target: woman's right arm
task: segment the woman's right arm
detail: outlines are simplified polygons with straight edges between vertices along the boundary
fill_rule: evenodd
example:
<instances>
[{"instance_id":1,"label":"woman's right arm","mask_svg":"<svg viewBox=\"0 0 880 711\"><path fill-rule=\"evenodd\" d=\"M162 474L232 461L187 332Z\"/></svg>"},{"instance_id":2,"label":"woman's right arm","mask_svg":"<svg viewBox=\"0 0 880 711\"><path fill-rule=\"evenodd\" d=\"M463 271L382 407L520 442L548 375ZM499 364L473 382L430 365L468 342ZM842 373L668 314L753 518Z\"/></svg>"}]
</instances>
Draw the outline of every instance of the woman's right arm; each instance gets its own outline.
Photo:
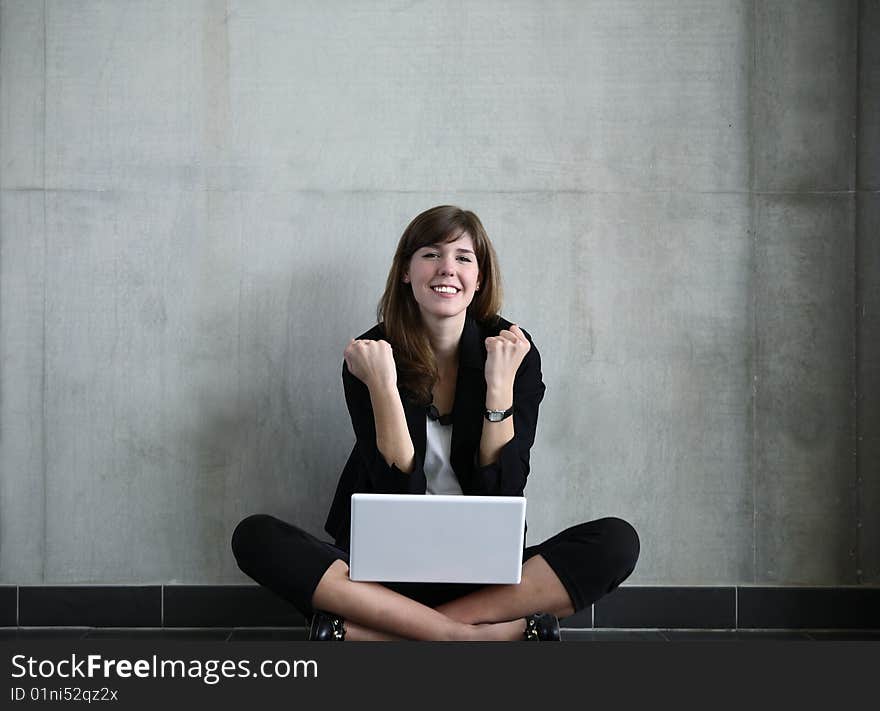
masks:
<instances>
[{"instance_id":1,"label":"woman's right arm","mask_svg":"<svg viewBox=\"0 0 880 711\"><path fill-rule=\"evenodd\" d=\"M395 384L369 386L370 396L376 428L376 446L389 466L394 465L402 472L412 473L415 457L414 447L408 429L401 399Z\"/></svg>"},{"instance_id":2,"label":"woman's right arm","mask_svg":"<svg viewBox=\"0 0 880 711\"><path fill-rule=\"evenodd\" d=\"M346 349L343 367L343 383L346 400L357 442L356 447L359 452L373 491L380 493L422 493L424 475L419 470L401 399L396 384L396 371L390 345L384 341L357 341L353 340Z\"/></svg>"}]
</instances>

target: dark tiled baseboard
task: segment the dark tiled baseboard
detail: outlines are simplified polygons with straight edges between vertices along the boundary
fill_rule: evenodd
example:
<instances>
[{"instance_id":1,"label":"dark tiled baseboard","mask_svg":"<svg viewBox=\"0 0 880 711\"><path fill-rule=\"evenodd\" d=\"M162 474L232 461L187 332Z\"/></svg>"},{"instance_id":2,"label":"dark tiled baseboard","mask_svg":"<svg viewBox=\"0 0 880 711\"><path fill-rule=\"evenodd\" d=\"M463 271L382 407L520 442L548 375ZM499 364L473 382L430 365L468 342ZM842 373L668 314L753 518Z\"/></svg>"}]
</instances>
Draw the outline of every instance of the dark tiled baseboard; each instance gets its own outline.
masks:
<instances>
[{"instance_id":1,"label":"dark tiled baseboard","mask_svg":"<svg viewBox=\"0 0 880 711\"><path fill-rule=\"evenodd\" d=\"M18 599L17 601L18 590L16 586L0 586L0 627L7 626L14 626L17 624L18 609Z\"/></svg>"},{"instance_id":2,"label":"dark tiled baseboard","mask_svg":"<svg viewBox=\"0 0 880 711\"><path fill-rule=\"evenodd\" d=\"M21 626L73 626L108 627L162 626L162 586L122 586L19 586L18 591L18 603L17 624Z\"/></svg>"},{"instance_id":3,"label":"dark tiled baseboard","mask_svg":"<svg viewBox=\"0 0 880 711\"><path fill-rule=\"evenodd\" d=\"M757 587L739 589L738 626L742 628L789 628L840 629L880 629L880 588L800 588L794 589Z\"/></svg>"},{"instance_id":4,"label":"dark tiled baseboard","mask_svg":"<svg viewBox=\"0 0 880 711\"><path fill-rule=\"evenodd\" d=\"M561 622L568 629L676 629L680 630L819 629L880 629L880 587L730 587L624 586L587 608ZM306 621L291 605L257 585L153 585L149 586L0 586L0 627L102 627L225 628L246 627L287 628L304 626Z\"/></svg>"},{"instance_id":5,"label":"dark tiled baseboard","mask_svg":"<svg viewBox=\"0 0 880 711\"><path fill-rule=\"evenodd\" d=\"M304 625L304 617L289 604L263 587L251 585L221 586L197 586L178 585L164 587L164 627L294 627Z\"/></svg>"},{"instance_id":6,"label":"dark tiled baseboard","mask_svg":"<svg viewBox=\"0 0 880 711\"><path fill-rule=\"evenodd\" d=\"M594 627L605 628L670 628L693 629L736 629L736 587L622 587L594 604Z\"/></svg>"}]
</instances>

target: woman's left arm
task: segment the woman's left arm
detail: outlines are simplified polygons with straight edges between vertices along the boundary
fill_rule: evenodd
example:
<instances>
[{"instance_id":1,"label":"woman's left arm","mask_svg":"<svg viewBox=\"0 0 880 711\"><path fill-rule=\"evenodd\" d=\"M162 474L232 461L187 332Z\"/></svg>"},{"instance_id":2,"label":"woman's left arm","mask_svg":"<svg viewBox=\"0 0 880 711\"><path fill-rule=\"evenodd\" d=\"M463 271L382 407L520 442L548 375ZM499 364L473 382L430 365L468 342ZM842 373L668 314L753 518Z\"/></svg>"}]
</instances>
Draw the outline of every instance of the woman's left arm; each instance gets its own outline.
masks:
<instances>
[{"instance_id":1,"label":"woman's left arm","mask_svg":"<svg viewBox=\"0 0 880 711\"><path fill-rule=\"evenodd\" d=\"M534 442L537 424L539 406L544 396L545 388L542 378L540 356L529 335L514 325L509 330L487 340L486 380L487 384L486 409L502 410L513 407L513 415L500 422L483 421L477 468L473 484L481 495L522 495L529 471L530 449Z\"/></svg>"}]
</instances>

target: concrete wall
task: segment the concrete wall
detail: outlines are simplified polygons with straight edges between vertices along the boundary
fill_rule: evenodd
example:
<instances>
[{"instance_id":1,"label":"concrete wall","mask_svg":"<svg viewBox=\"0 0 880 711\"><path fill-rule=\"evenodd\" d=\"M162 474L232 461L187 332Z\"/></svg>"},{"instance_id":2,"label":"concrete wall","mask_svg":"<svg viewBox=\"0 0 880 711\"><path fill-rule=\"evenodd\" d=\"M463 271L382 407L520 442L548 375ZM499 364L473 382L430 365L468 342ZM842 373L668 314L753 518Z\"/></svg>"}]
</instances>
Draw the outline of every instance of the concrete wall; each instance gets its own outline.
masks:
<instances>
[{"instance_id":1,"label":"concrete wall","mask_svg":"<svg viewBox=\"0 0 880 711\"><path fill-rule=\"evenodd\" d=\"M856 228L857 348L857 450L858 461L856 485L854 489L858 514L858 533L857 576L860 581L880 582L880 396L880 273L880 0L863 0L860 4L859 57L858 152L856 190L857 220Z\"/></svg>"},{"instance_id":2,"label":"concrete wall","mask_svg":"<svg viewBox=\"0 0 880 711\"><path fill-rule=\"evenodd\" d=\"M504 314L528 328L542 351L547 392L528 486L531 543L581 520L616 514L633 522L643 541L634 584L850 584L880 581L880 412L868 393L880 391L878 264L878 3L834 0L359 3L3 0L0 21L0 165L2 185L0 304L0 582L241 582L227 543L235 523L248 512L269 511L318 533L352 438L340 386L341 353L347 339L370 326L397 238L411 217L431 205L453 202L477 211L497 245L508 289Z\"/></svg>"}]
</instances>

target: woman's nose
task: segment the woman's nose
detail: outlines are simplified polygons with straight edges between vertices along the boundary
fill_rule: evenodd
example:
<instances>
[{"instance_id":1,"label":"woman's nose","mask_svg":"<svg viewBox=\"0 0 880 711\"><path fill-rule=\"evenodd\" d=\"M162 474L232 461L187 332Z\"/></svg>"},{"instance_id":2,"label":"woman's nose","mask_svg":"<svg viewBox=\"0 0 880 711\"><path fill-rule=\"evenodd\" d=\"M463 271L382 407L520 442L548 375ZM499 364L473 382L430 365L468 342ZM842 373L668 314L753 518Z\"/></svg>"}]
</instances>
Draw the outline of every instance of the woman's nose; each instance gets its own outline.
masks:
<instances>
[{"instance_id":1,"label":"woman's nose","mask_svg":"<svg viewBox=\"0 0 880 711\"><path fill-rule=\"evenodd\" d=\"M454 275L455 271L454 266L455 265L454 261L446 260L448 261L443 261L440 265L440 273L448 275Z\"/></svg>"}]
</instances>

